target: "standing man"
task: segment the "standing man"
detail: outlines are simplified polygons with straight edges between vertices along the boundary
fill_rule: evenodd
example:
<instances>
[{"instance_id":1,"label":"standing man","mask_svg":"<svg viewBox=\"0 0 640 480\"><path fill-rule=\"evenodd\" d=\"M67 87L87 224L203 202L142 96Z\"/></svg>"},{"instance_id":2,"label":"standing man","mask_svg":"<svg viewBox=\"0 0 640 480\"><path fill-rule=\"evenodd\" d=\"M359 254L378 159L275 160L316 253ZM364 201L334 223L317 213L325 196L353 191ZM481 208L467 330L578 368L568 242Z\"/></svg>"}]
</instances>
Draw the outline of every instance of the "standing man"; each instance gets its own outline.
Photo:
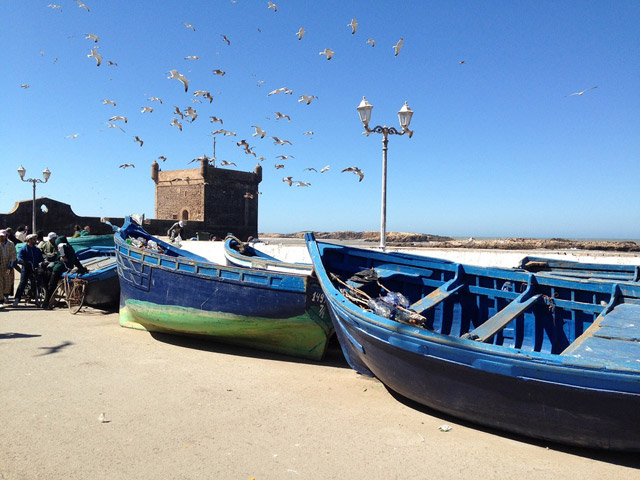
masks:
<instances>
[{"instance_id":1,"label":"standing man","mask_svg":"<svg viewBox=\"0 0 640 480\"><path fill-rule=\"evenodd\" d=\"M52 275L49 281L43 307L45 309L51 309L50 300L57 287L58 282L64 273L71 270L76 266L80 275L89 272L81 263L78 259L72 246L68 244L68 240L65 236L61 236L56 239L56 245L58 249L59 258L54 264L52 271Z\"/></svg>"},{"instance_id":2,"label":"standing man","mask_svg":"<svg viewBox=\"0 0 640 480\"><path fill-rule=\"evenodd\" d=\"M31 234L26 237L26 245L23 246L18 254L18 262L22 267L20 282L14 298L13 307L18 306L19 302L26 287L27 282L34 272L36 268L44 259L40 250L35 246L37 235L35 234ZM37 299L35 304L38 306Z\"/></svg>"},{"instance_id":3,"label":"standing man","mask_svg":"<svg viewBox=\"0 0 640 480\"><path fill-rule=\"evenodd\" d=\"M7 299L13 290L14 280L14 270L13 270L17 257L15 246L8 238L7 230L0 230L0 298L4 304L8 304L9 300Z\"/></svg>"}]
</instances>

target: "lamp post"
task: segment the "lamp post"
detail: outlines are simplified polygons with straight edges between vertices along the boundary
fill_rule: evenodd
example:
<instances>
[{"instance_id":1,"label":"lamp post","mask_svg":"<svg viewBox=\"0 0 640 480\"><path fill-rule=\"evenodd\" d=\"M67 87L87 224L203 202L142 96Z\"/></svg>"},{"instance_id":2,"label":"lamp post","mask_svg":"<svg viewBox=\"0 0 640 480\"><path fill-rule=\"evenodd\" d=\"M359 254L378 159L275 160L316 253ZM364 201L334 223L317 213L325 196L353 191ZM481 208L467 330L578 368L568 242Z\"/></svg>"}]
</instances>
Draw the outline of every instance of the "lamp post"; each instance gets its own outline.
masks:
<instances>
[{"instance_id":1,"label":"lamp post","mask_svg":"<svg viewBox=\"0 0 640 480\"><path fill-rule=\"evenodd\" d=\"M18 172L22 181L27 182L33 182L33 191L32 214L32 233L36 234L36 183L46 183L50 177L51 173L47 167L43 172L44 181L40 179L33 178L25 179L26 170L23 166L19 166Z\"/></svg>"},{"instance_id":2,"label":"lamp post","mask_svg":"<svg viewBox=\"0 0 640 480\"><path fill-rule=\"evenodd\" d=\"M383 135L382 144L382 188L381 211L380 248L384 251L386 248L386 199L387 165L388 135L403 135L407 133L410 139L414 133L409 128L413 113L406 101L398 113L399 122L402 130L400 131L393 127L381 126L377 126L372 129L368 128L371 117L371 112L373 107L364 96L357 109L358 113L365 129L364 135L368 135L372 133L380 133Z\"/></svg>"}]
</instances>

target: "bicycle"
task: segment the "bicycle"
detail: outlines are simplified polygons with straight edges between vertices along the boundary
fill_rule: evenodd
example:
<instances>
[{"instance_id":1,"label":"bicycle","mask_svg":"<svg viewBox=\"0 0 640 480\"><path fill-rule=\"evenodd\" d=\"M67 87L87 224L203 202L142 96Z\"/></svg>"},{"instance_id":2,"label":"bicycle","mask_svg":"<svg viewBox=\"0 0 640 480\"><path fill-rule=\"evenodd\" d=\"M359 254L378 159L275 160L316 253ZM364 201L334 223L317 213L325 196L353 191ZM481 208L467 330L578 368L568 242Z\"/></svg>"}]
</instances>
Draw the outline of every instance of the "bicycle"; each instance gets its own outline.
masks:
<instances>
[{"instance_id":1,"label":"bicycle","mask_svg":"<svg viewBox=\"0 0 640 480\"><path fill-rule=\"evenodd\" d=\"M69 278L69 274L74 272L75 270L65 272L60 279L54 293L51 298L49 305L53 306L60 301L63 300L66 304L71 314L77 314L84 304L85 292L88 281L77 277Z\"/></svg>"},{"instance_id":2,"label":"bicycle","mask_svg":"<svg viewBox=\"0 0 640 480\"><path fill-rule=\"evenodd\" d=\"M23 292L21 300L25 303L34 303L36 307L40 307L43 303L46 295L46 282L44 278L44 269L40 266L33 268L30 274Z\"/></svg>"}]
</instances>

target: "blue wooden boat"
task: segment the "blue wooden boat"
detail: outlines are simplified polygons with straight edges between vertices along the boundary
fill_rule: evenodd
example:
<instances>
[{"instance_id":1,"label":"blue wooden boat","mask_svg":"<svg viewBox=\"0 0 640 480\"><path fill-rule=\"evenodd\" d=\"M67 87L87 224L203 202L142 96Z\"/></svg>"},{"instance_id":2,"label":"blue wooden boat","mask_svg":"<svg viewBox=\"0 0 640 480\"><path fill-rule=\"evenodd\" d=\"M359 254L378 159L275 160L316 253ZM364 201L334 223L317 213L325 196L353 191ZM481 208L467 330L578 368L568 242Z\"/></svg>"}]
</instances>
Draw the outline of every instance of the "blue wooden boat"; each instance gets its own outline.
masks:
<instances>
[{"instance_id":1,"label":"blue wooden boat","mask_svg":"<svg viewBox=\"0 0 640 480\"><path fill-rule=\"evenodd\" d=\"M520 263L519 268L530 272L560 276L572 277L586 279L601 279L615 281L627 281L636 282L640 281L640 265L627 265L584 263L580 262L554 259L531 256L526 256Z\"/></svg>"},{"instance_id":2,"label":"blue wooden boat","mask_svg":"<svg viewBox=\"0 0 640 480\"><path fill-rule=\"evenodd\" d=\"M95 246L90 248L85 248L77 251L76 254L83 266L90 272L79 277L87 281L83 304L96 308L106 310L117 309L120 295L120 285L117 273L115 247ZM75 278L77 273L69 273L69 278Z\"/></svg>"},{"instance_id":3,"label":"blue wooden boat","mask_svg":"<svg viewBox=\"0 0 640 480\"><path fill-rule=\"evenodd\" d=\"M429 407L475 423L548 441L594 448L640 451L640 285L622 282L589 281L549 276L537 276L529 272L431 262L418 256L390 254L318 242L308 233L306 240L317 277L323 289L341 347L349 364L362 374L375 376L391 390ZM408 300L408 309L394 307L389 291L402 293ZM380 309L380 293L385 294L387 310Z\"/></svg>"},{"instance_id":4,"label":"blue wooden boat","mask_svg":"<svg viewBox=\"0 0 640 480\"><path fill-rule=\"evenodd\" d=\"M218 341L315 360L322 360L333 327L324 302L324 296L317 281L306 275L287 274L256 269L219 265L153 237L127 217L123 226L115 235L115 246L121 289L119 319L122 326L170 333L206 336Z\"/></svg>"},{"instance_id":5,"label":"blue wooden boat","mask_svg":"<svg viewBox=\"0 0 640 480\"><path fill-rule=\"evenodd\" d=\"M261 251L255 248L249 242L242 242L232 235L228 235L225 240L224 251L225 258L229 264L241 267L250 268L254 268L285 273L290 273L302 275L310 275L313 271L312 264L284 262Z\"/></svg>"}]
</instances>

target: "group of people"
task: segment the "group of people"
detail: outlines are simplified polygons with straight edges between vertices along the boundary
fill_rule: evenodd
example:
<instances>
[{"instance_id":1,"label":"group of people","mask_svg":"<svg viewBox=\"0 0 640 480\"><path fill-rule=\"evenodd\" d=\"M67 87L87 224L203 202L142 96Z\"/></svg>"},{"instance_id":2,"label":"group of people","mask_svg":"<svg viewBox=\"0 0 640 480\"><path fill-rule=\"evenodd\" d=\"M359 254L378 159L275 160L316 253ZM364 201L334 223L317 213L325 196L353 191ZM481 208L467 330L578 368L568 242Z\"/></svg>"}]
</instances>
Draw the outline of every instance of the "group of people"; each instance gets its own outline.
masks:
<instances>
[{"instance_id":1,"label":"group of people","mask_svg":"<svg viewBox=\"0 0 640 480\"><path fill-rule=\"evenodd\" d=\"M46 283L46 294L42 305L35 299L36 305L46 309L51 309L50 301L64 272L76 267L81 275L87 272L78 259L73 248L65 236L58 236L55 232L51 232L45 237L42 232L30 233L28 226L17 227L15 234L10 228L0 230L0 308L9 305L18 306L29 281L41 281ZM85 226L83 230L78 224L74 228L73 238L90 235L90 226ZM20 281L12 300L10 297L13 293L15 270L20 272ZM42 268L43 275L36 275L38 267ZM25 243L21 248L16 249L17 243Z\"/></svg>"}]
</instances>

